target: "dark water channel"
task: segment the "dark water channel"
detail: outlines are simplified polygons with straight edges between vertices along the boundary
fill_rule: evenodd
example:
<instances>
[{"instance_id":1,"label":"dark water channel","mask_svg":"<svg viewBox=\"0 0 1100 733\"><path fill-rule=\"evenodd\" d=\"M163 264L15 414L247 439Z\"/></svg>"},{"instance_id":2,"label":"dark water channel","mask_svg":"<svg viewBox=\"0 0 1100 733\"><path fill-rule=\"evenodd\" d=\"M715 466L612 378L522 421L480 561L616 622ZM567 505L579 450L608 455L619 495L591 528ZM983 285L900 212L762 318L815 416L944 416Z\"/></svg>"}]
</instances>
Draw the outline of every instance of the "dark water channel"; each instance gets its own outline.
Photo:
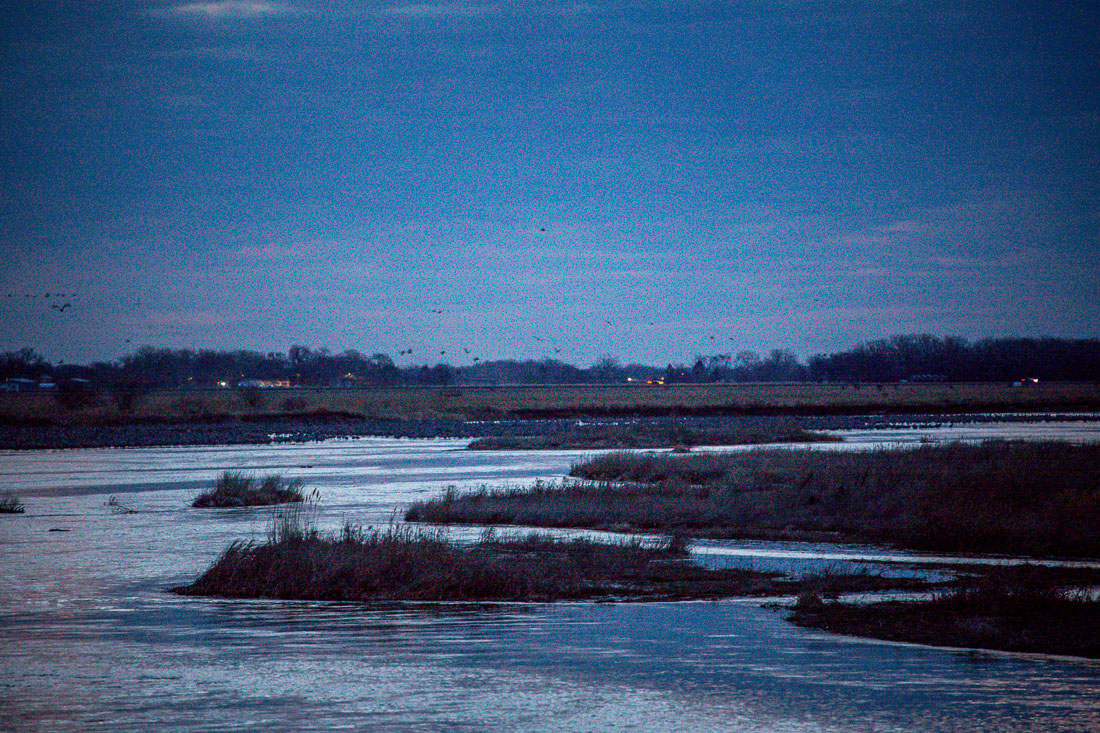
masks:
<instances>
[{"instance_id":1,"label":"dark water channel","mask_svg":"<svg viewBox=\"0 0 1100 733\"><path fill-rule=\"evenodd\" d=\"M16 491L27 505L27 515L0 517L0 730L161 730L685 731L1100 731L1100 664L1082 660L950 650L859 640L796 628L783 620L784 612L753 600L640 604L352 604L184 599L164 590L194 578L233 539L263 537L271 510L195 510L186 506L197 490L226 468L299 474L321 493L315 520L324 526L385 523L397 508L452 483L462 486L559 477L580 453L469 453L456 451L461 441L352 440L298 445L55 451L0 453L0 484ZM838 562L903 568L922 557L849 548L771 543L705 543L701 560L797 570ZM138 513L120 515L105 503L111 495ZM1078 433L1096 436L1094 426L1073 424ZM864 446L885 435L853 439Z\"/></svg>"}]
</instances>

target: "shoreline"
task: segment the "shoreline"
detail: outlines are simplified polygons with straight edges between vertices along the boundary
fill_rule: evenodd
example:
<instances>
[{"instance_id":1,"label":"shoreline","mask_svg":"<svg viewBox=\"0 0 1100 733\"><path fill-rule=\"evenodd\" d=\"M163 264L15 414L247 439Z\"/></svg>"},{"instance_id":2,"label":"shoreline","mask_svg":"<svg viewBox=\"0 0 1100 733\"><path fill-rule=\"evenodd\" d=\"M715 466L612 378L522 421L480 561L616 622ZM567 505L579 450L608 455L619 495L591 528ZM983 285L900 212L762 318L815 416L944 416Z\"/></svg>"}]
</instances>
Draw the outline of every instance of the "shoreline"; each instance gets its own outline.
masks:
<instances>
[{"instance_id":1,"label":"shoreline","mask_svg":"<svg viewBox=\"0 0 1100 733\"><path fill-rule=\"evenodd\" d=\"M931 598L920 600L888 600L866 603L846 603L835 599L826 602L817 594L802 594L786 619L797 626L851 636L943 648L1060 655L1100 660L1100 603L1085 590L1096 585L1100 571L1050 568L1037 565L1025 565L1012 568L988 568L975 577L958 576L947 592L934 592Z\"/></svg>"},{"instance_id":2,"label":"shoreline","mask_svg":"<svg viewBox=\"0 0 1100 733\"><path fill-rule=\"evenodd\" d=\"M272 417L193 419L174 421L133 421L110 424L46 424L6 421L0 423L0 450L23 450L264 444L308 442L347 437L436 438L467 439L502 438L519 447L525 440L530 444L583 425L598 424L634 426L681 426L701 430L730 430L761 418L741 416L682 417L546 418L471 420L436 418L406 419L380 419L328 414L309 414ZM1051 411L1003 413L983 412L950 414L926 412L824 415L793 415L782 419L793 421L807 431L930 427L990 423L1100 422L1100 413L1085 412ZM675 441L664 445L649 445L645 448L676 448ZM625 446L592 446L581 448L595 450Z\"/></svg>"}]
</instances>

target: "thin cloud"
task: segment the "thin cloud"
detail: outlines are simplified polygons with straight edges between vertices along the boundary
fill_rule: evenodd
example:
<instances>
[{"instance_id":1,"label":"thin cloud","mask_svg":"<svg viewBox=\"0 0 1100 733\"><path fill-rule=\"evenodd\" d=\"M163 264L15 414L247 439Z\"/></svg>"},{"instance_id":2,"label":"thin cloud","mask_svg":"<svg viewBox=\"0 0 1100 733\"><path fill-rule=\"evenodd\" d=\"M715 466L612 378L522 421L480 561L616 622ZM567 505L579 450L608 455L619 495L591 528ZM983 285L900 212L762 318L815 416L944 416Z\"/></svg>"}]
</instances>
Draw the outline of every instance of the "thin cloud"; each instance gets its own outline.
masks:
<instances>
[{"instance_id":1,"label":"thin cloud","mask_svg":"<svg viewBox=\"0 0 1100 733\"><path fill-rule=\"evenodd\" d=\"M206 2L195 2L176 4L161 10L161 14L180 17L195 17L213 19L251 18L274 16L294 12L288 4L280 2L269 2L261 0L214 0Z\"/></svg>"},{"instance_id":2,"label":"thin cloud","mask_svg":"<svg viewBox=\"0 0 1100 733\"><path fill-rule=\"evenodd\" d=\"M499 11L496 5L477 5L434 3L413 3L387 8L380 12L384 15L401 18L420 19L449 18L455 17L462 18L482 17Z\"/></svg>"}]
</instances>

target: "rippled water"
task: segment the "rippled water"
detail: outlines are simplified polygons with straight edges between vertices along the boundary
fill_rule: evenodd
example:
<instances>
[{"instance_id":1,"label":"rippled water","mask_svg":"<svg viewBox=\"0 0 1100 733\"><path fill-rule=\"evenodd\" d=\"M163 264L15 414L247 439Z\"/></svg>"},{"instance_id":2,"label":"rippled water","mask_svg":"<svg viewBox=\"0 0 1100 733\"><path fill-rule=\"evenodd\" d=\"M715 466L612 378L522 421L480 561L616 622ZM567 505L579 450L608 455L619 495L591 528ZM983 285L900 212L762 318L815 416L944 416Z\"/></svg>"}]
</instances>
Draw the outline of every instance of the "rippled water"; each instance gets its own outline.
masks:
<instances>
[{"instance_id":1,"label":"rippled water","mask_svg":"<svg viewBox=\"0 0 1100 733\"><path fill-rule=\"evenodd\" d=\"M297 445L50 451L0 453L0 486L14 489L27 505L26 516L0 516L0 730L451 730L973 731L1100 730L1100 664L1078 660L946 650L852 639L792 627L782 612L753 601L633 604L351 604L193 599L169 595L164 589L194 579L232 539L264 536L271 509L195 510L187 506L194 493L226 468L300 475L321 493L317 520L324 526L383 523L411 500L434 494L449 482L463 486L559 477L581 452L523 453L462 452L462 442L361 439ZM777 543L702 543L703 560L796 570L836 562L909 561L920 557L871 550ZM957 436L943 428L851 437L856 445ZM105 503L111 495L139 513L118 515ZM1067 426L1075 435L1098 436L1095 422Z\"/></svg>"}]
</instances>

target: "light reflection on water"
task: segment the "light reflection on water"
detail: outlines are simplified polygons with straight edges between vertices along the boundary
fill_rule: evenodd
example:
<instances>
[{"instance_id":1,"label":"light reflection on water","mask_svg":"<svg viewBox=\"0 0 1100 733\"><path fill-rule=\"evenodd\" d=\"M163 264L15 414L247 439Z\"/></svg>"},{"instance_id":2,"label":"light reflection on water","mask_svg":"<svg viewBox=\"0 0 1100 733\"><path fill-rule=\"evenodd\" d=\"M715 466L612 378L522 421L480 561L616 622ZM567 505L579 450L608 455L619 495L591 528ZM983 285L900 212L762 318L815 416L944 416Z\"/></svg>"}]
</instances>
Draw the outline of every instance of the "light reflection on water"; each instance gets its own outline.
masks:
<instances>
[{"instance_id":1,"label":"light reflection on water","mask_svg":"<svg viewBox=\"0 0 1100 733\"><path fill-rule=\"evenodd\" d=\"M185 599L164 592L193 578L233 539L263 538L271 510L194 510L186 506L196 489L225 469L278 470L303 477L322 494L316 520L323 526L386 522L396 509L445 485L560 477L579 453L458 453L461 441L358 440L299 445L0 453L0 480L25 498L28 515L0 518L0 659L0 730L292 730L337 728L419 730L735 730L739 731L1100 730L1100 664L1073 660L953 651L849 639L801 629L783 622L783 612L748 601L666 604L395 604L381 605ZM852 548L764 543L703 543L703 553L763 568L778 562L793 570L851 559ZM114 514L104 505L110 493L139 511L136 515Z\"/></svg>"}]
</instances>

